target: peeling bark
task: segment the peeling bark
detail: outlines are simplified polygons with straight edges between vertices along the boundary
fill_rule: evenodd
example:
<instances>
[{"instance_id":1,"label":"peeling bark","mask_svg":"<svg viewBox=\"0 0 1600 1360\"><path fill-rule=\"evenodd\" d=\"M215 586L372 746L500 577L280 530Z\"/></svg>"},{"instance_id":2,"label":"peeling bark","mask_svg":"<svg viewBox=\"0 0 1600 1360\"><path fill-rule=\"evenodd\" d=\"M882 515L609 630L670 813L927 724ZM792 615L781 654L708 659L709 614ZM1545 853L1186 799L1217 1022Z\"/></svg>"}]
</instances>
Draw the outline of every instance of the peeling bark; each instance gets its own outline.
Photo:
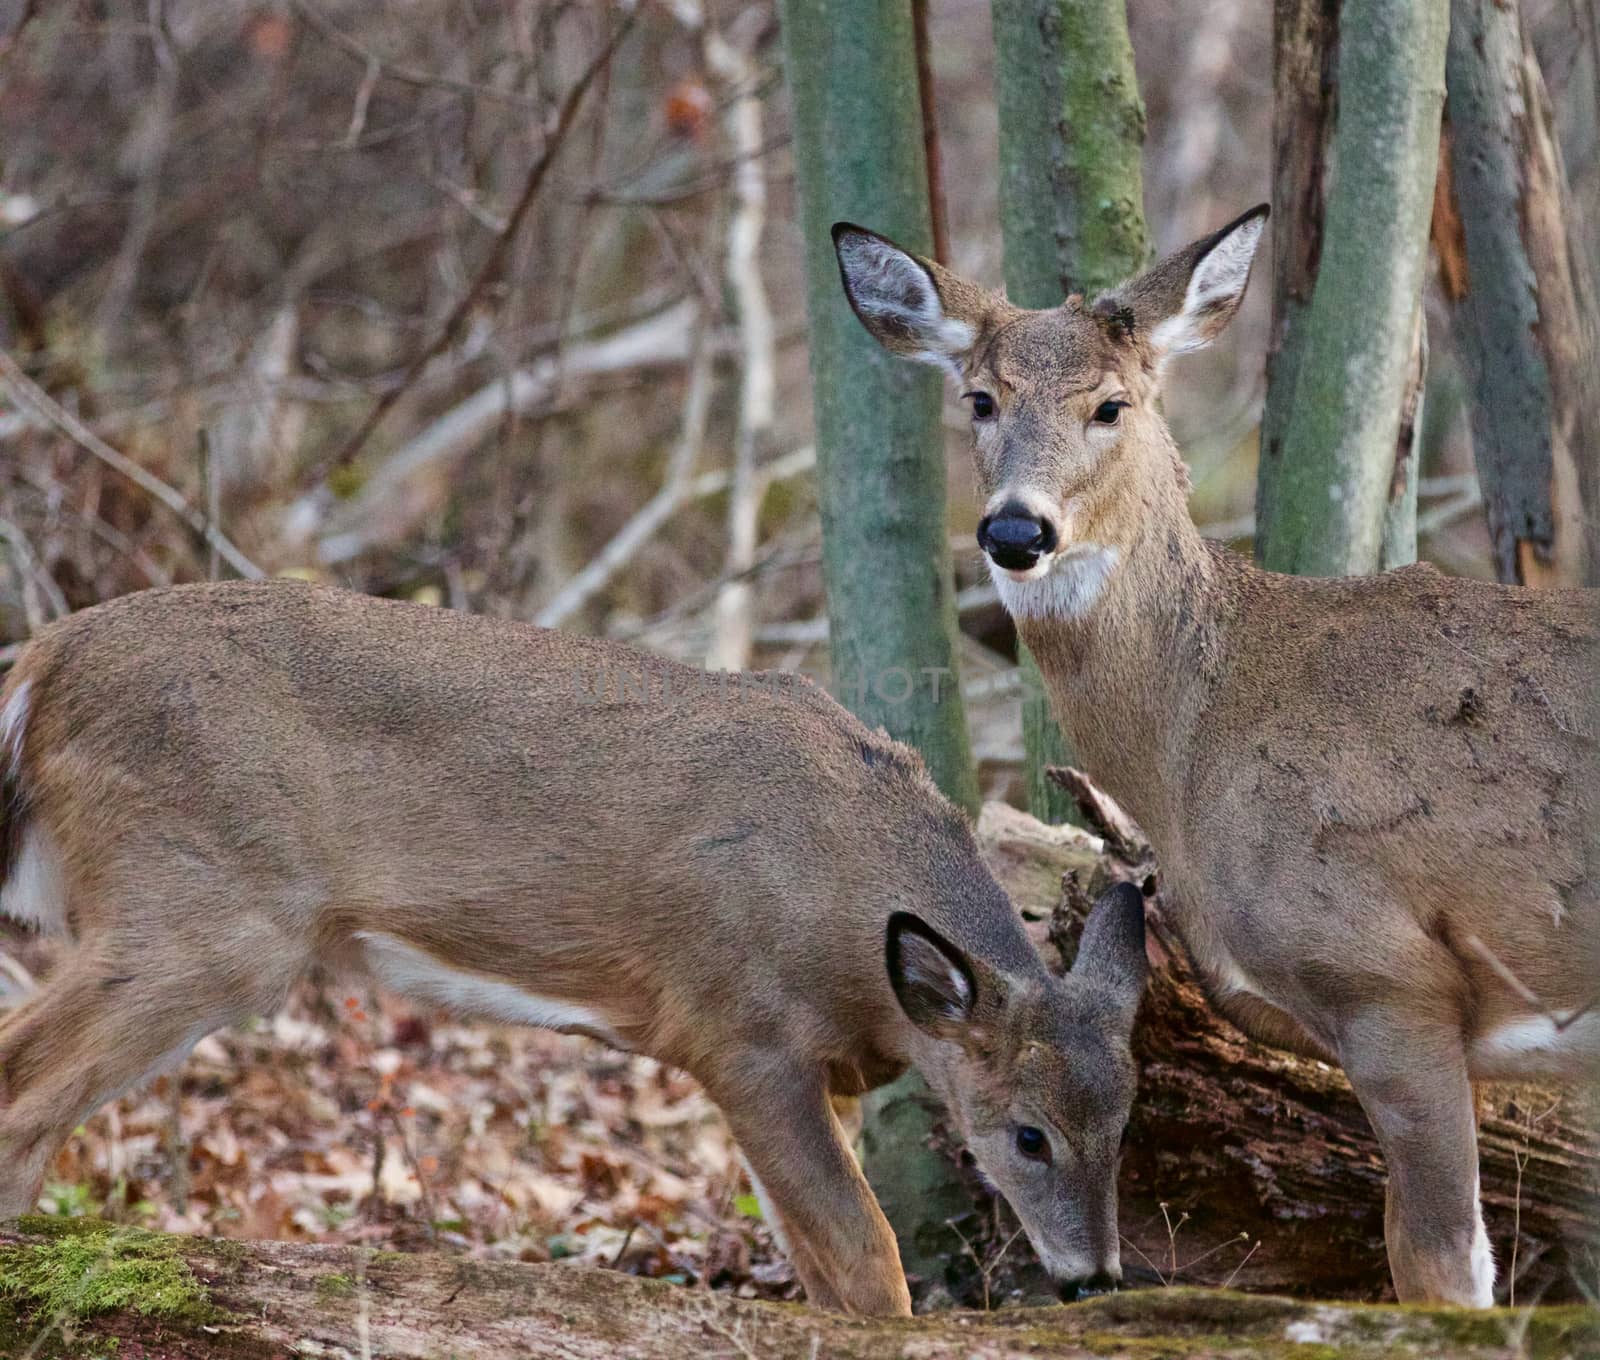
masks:
<instances>
[{"instance_id":1,"label":"peeling bark","mask_svg":"<svg viewBox=\"0 0 1600 1360\"><path fill-rule=\"evenodd\" d=\"M1473 439L1497 574L1504 581L1545 586L1600 583L1600 476L1592 467L1600 435L1600 380L1597 376L1593 289L1581 243L1569 240L1570 197L1544 82L1518 7L1498 0L1454 0L1448 60L1450 177L1436 238L1461 241L1463 265L1446 276L1456 332L1469 375Z\"/></svg>"}]
</instances>

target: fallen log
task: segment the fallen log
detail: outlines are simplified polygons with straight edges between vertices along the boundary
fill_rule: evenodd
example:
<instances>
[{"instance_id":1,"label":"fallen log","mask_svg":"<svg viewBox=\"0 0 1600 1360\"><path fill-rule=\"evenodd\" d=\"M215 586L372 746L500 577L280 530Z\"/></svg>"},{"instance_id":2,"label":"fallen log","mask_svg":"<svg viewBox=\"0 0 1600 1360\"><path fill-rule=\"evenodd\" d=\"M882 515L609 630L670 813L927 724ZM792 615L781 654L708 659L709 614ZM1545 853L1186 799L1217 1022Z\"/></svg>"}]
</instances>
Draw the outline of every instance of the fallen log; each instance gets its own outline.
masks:
<instances>
[{"instance_id":1,"label":"fallen log","mask_svg":"<svg viewBox=\"0 0 1600 1360\"><path fill-rule=\"evenodd\" d=\"M1215 1357L1309 1354L1323 1357L1522 1356L1534 1360L1594 1353L1600 1345L1600 1312L1579 1306L1485 1313L1320 1303L1183 1288L1122 1293L1068 1306L941 1314L904 1321L848 1320L799 1306L758 1302L585 1267L466 1260L442 1254L408 1255L365 1248L184 1238L111 1227L98 1221L29 1218L0 1229L0 1355L40 1357L138 1356L143 1360L204 1360L301 1356L370 1360L458 1356L481 1360L755 1360L1013 1360L1046 1355L1064 1360L1115 1355Z\"/></svg>"},{"instance_id":2,"label":"fallen log","mask_svg":"<svg viewBox=\"0 0 1600 1360\"><path fill-rule=\"evenodd\" d=\"M1183 959L1173 956L1154 971L1134 1041L1142 1071L1121 1172L1120 1207L1125 1277L1134 1284L1176 1282L1351 1299L1391 1298L1383 1235L1385 1168L1366 1116L1339 1070L1251 1043L1209 1007ZM1577 1092L1498 1086L1480 1090L1480 1166L1486 1218L1500 1273L1500 1296L1523 1302L1593 1297L1600 1251L1600 1125ZM1062 920L1113 877L1138 879L1152 867L1139 849L1127 851L1131 864L1095 852L1105 844L1068 828L1047 828L1020 813L990 804L979 830L988 861L1020 907L1041 949L1063 940Z\"/></svg>"}]
</instances>

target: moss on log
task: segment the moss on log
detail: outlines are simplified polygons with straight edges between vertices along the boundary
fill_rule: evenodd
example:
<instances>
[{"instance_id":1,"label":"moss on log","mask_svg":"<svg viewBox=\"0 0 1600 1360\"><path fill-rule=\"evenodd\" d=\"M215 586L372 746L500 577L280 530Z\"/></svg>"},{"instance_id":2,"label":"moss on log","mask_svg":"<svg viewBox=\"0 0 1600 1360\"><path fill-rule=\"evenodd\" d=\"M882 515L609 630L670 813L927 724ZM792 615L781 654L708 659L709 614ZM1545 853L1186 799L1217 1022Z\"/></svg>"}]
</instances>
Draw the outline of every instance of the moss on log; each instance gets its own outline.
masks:
<instances>
[{"instance_id":1,"label":"moss on log","mask_svg":"<svg viewBox=\"0 0 1600 1360\"><path fill-rule=\"evenodd\" d=\"M474 1262L441 1254L406 1255L363 1248L174 1238L83 1223L67 1234L50 1220L27 1219L0 1229L0 1354L62 1360L135 1355L147 1360L282 1356L471 1357L482 1360L559 1356L566 1360L708 1360L716 1356L792 1360L1006 1360L1024 1357L1351 1357L1524 1355L1532 1360L1594 1353L1600 1345L1600 1314L1580 1306L1484 1313L1320 1303L1183 1288L1122 1293L1075 1305L882 1321L839 1318L798 1306L754 1302L573 1265ZM139 1263L163 1278L151 1294L92 1292L77 1263L91 1247L111 1276ZM172 1306L165 1272L176 1263L185 1283L181 1306ZM84 1292L59 1295L63 1256Z\"/></svg>"}]
</instances>

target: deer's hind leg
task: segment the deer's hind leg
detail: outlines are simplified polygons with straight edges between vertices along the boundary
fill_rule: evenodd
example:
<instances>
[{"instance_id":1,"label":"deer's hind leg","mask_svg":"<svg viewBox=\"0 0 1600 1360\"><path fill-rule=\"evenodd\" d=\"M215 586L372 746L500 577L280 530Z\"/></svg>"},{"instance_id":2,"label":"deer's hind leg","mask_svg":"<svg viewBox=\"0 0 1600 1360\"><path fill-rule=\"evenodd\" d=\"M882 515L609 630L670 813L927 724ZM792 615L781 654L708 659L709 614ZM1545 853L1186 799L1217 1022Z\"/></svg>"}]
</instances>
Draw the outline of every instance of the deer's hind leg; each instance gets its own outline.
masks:
<instances>
[{"instance_id":1,"label":"deer's hind leg","mask_svg":"<svg viewBox=\"0 0 1600 1360\"><path fill-rule=\"evenodd\" d=\"M223 929L216 949L194 952L156 938L135 940L115 931L84 940L34 994L0 1023L0 1219L29 1211L38 1198L48 1162L72 1129L106 1103L164 1066L179 1061L205 1035L228 1024L278 1009L299 969L298 960L252 958L225 946L233 932Z\"/></svg>"}]
</instances>

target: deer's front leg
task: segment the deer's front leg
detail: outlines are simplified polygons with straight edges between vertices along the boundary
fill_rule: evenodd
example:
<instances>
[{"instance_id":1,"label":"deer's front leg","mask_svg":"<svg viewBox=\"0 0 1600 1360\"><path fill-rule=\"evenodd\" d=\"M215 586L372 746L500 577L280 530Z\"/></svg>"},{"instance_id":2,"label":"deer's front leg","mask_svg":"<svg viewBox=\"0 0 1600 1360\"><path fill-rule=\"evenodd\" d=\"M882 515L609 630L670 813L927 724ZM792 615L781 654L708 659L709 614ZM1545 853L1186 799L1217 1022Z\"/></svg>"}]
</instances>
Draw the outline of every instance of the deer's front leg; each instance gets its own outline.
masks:
<instances>
[{"instance_id":1,"label":"deer's front leg","mask_svg":"<svg viewBox=\"0 0 1600 1360\"><path fill-rule=\"evenodd\" d=\"M707 1083L729 1121L761 1200L813 1305L857 1314L881 1316L910 1314L910 1298L893 1233L848 1146L830 1105L822 1075L773 1056L752 1055L727 1067L717 1081Z\"/></svg>"},{"instance_id":2,"label":"deer's front leg","mask_svg":"<svg viewBox=\"0 0 1600 1360\"><path fill-rule=\"evenodd\" d=\"M1495 1271L1480 1207L1474 1102L1458 1029L1393 1008L1373 1008L1358 1014L1341 1037L1339 1058L1374 1127L1387 1162L1386 1241L1397 1296L1402 1302L1437 1301L1475 1307L1492 1306Z\"/></svg>"}]
</instances>

